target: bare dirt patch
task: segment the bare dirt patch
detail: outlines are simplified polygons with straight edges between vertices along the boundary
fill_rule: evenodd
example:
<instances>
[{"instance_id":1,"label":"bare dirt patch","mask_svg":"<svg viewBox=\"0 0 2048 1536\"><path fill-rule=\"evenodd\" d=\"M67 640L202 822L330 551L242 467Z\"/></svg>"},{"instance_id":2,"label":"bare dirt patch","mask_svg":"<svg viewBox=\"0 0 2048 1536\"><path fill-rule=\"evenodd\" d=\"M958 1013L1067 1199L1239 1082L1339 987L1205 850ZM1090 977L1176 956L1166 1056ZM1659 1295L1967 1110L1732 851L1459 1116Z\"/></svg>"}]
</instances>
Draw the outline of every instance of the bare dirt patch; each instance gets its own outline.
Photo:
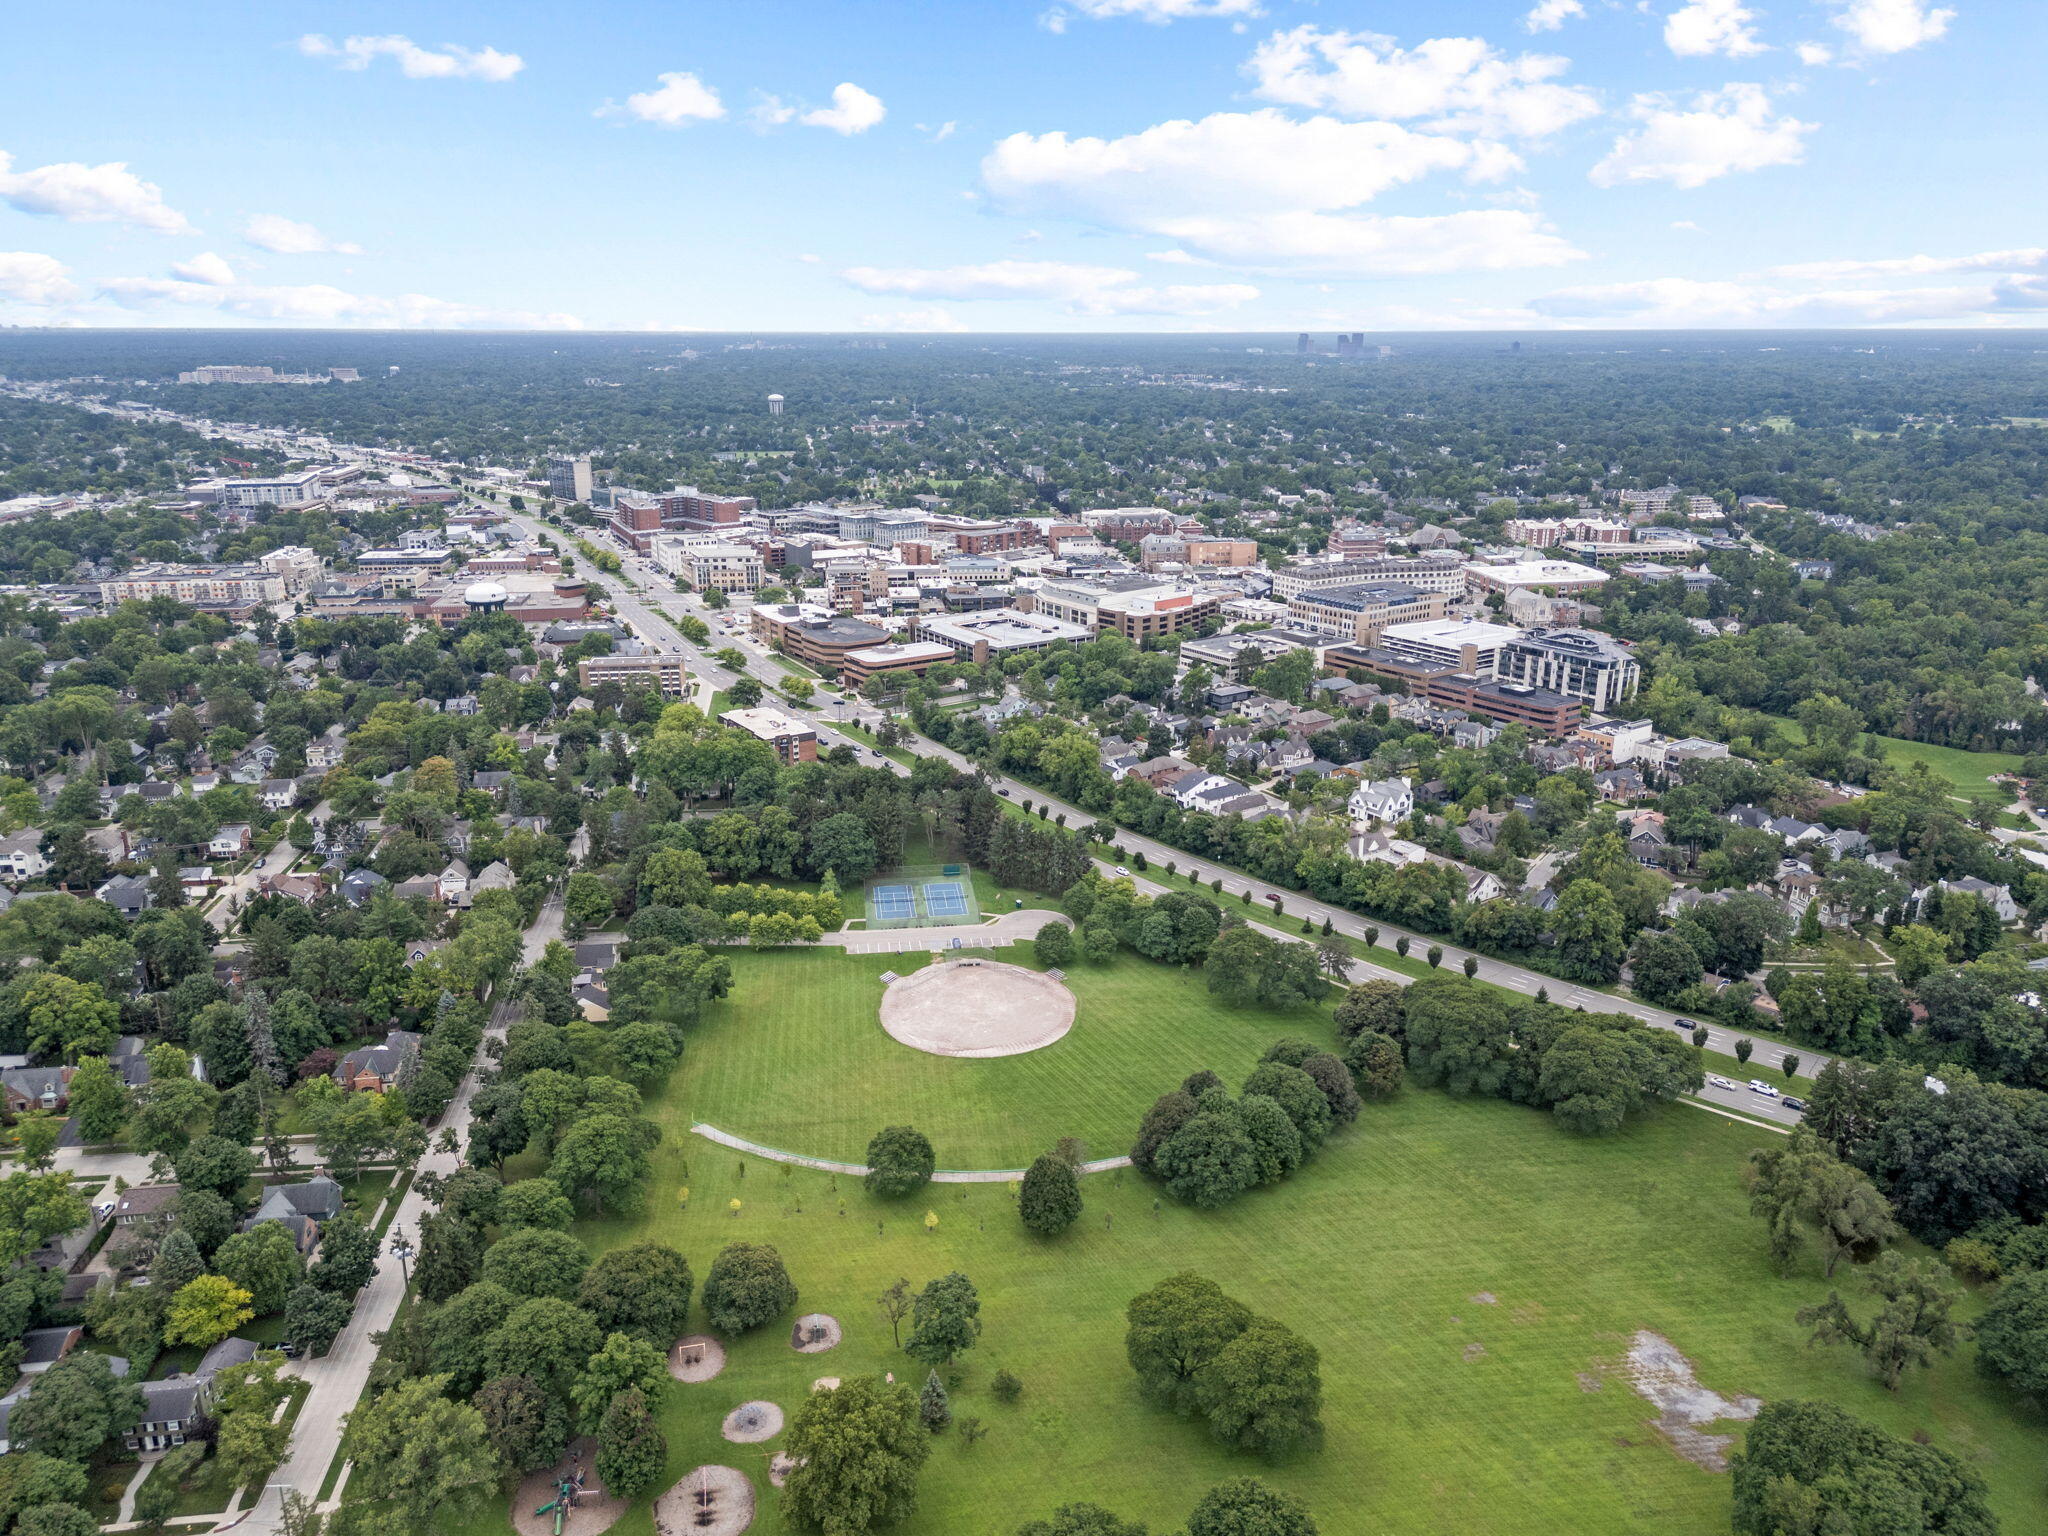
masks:
<instances>
[{"instance_id":1,"label":"bare dirt patch","mask_svg":"<svg viewBox=\"0 0 2048 1536\"><path fill-rule=\"evenodd\" d=\"M781 1488L785 1484L788 1474L804 1463L802 1459L794 1458L779 1450L772 1458L769 1465L769 1480L774 1487Z\"/></svg>"},{"instance_id":2,"label":"bare dirt patch","mask_svg":"<svg viewBox=\"0 0 2048 1536\"><path fill-rule=\"evenodd\" d=\"M1604 1390L1604 1383L1597 1375L1586 1372L1579 1372L1574 1375L1581 1392L1594 1393Z\"/></svg>"},{"instance_id":3,"label":"bare dirt patch","mask_svg":"<svg viewBox=\"0 0 2048 1536\"><path fill-rule=\"evenodd\" d=\"M811 1388L812 1393L835 1390L841 1385L841 1378L834 1376L821 1376L813 1381Z\"/></svg>"},{"instance_id":4,"label":"bare dirt patch","mask_svg":"<svg viewBox=\"0 0 2048 1536\"><path fill-rule=\"evenodd\" d=\"M1473 1295L1468 1299L1476 1303L1487 1305L1498 1305L1498 1297L1494 1294L1486 1291L1482 1291Z\"/></svg>"},{"instance_id":5,"label":"bare dirt patch","mask_svg":"<svg viewBox=\"0 0 2048 1536\"><path fill-rule=\"evenodd\" d=\"M1634 1391L1660 1411L1651 1423L1679 1455L1710 1471L1726 1471L1734 1436L1708 1434L1703 1427L1719 1422L1753 1419L1762 1406L1762 1399L1747 1395L1725 1396L1698 1383L1695 1366L1668 1338L1647 1329L1634 1334L1627 1352L1616 1368Z\"/></svg>"},{"instance_id":6,"label":"bare dirt patch","mask_svg":"<svg viewBox=\"0 0 2048 1536\"><path fill-rule=\"evenodd\" d=\"M1077 1005L1074 994L1062 983L1028 968L990 960L971 959L935 963L890 983L880 1004L880 1022L891 1037L916 1049L943 1056L985 1058L1027 1053L1057 1042L1073 1025Z\"/></svg>"},{"instance_id":7,"label":"bare dirt patch","mask_svg":"<svg viewBox=\"0 0 2048 1536\"><path fill-rule=\"evenodd\" d=\"M569 1445L562 1460L550 1469L525 1477L514 1494L511 1510L511 1523L520 1536L554 1536L554 1512L537 1513L558 1498L558 1486L565 1477L573 1480L581 1472L583 1482L563 1523L564 1536L598 1536L618 1521L628 1506L627 1501L607 1494L594 1469L595 1439L582 1436Z\"/></svg>"},{"instance_id":8,"label":"bare dirt patch","mask_svg":"<svg viewBox=\"0 0 2048 1536\"><path fill-rule=\"evenodd\" d=\"M793 1349L803 1353L822 1353L835 1347L842 1341L843 1333L837 1319L825 1313L812 1313L799 1317L793 1326L790 1342Z\"/></svg>"},{"instance_id":9,"label":"bare dirt patch","mask_svg":"<svg viewBox=\"0 0 2048 1536\"><path fill-rule=\"evenodd\" d=\"M741 1404L725 1417L721 1431L727 1440L737 1443L759 1443L774 1438L783 1429L784 1415L779 1406L771 1402L757 1400Z\"/></svg>"},{"instance_id":10,"label":"bare dirt patch","mask_svg":"<svg viewBox=\"0 0 2048 1536\"><path fill-rule=\"evenodd\" d=\"M755 1511L755 1491L749 1479L737 1469L716 1465L699 1466L658 1498L654 1508L654 1525L659 1536L739 1536L751 1526Z\"/></svg>"},{"instance_id":11,"label":"bare dirt patch","mask_svg":"<svg viewBox=\"0 0 2048 1536\"><path fill-rule=\"evenodd\" d=\"M687 1383L702 1383L714 1379L724 1368L726 1358L722 1343L708 1335L684 1335L671 1349L668 1360L669 1374L676 1380Z\"/></svg>"},{"instance_id":12,"label":"bare dirt patch","mask_svg":"<svg viewBox=\"0 0 2048 1536\"><path fill-rule=\"evenodd\" d=\"M1469 1363L1482 1358L1486 1353L1485 1347L1480 1343L1475 1341L1465 1346L1462 1352L1462 1359Z\"/></svg>"}]
</instances>

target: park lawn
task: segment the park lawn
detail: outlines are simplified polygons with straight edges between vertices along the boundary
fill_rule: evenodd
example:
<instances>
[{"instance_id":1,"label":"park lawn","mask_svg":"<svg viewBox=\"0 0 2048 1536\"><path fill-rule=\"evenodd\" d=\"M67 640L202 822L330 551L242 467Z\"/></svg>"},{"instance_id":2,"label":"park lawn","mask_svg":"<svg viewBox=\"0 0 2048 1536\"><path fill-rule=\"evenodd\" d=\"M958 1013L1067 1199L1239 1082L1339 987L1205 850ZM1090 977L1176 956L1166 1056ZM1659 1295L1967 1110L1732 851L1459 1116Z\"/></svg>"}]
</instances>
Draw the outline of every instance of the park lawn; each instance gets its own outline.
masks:
<instances>
[{"instance_id":1,"label":"park lawn","mask_svg":"<svg viewBox=\"0 0 2048 1536\"><path fill-rule=\"evenodd\" d=\"M2023 761L2019 754L1997 751L1974 751L1879 735L1873 737L1885 751L1887 759L1895 763L1926 762L1936 773L1950 781L1957 796L1968 800L1984 794L1995 794L2010 799L2011 787L1991 783L1992 774L2017 773ZM1795 719L1772 714L1769 718L1784 728L1789 740L1804 741L1804 732Z\"/></svg>"},{"instance_id":2,"label":"park lawn","mask_svg":"<svg viewBox=\"0 0 2048 1536\"><path fill-rule=\"evenodd\" d=\"M884 971L906 972L926 962L926 955L862 955L810 948L728 952L735 976L731 996L692 1032L682 1064L655 1109L681 1135L695 1119L767 1146L835 1160L863 1162L867 1140L886 1124L912 1124L931 1137L942 1168L1021 1168L1063 1134L1082 1137L1097 1158L1125 1152L1148 1105L1194 1070L1212 1067L1233 1083L1243 1078L1269 1043L1288 1034L1329 1037L1327 1013L1230 1009L1209 995L1200 980L1126 954L1101 967L1082 963L1066 973L1080 1003L1075 1026L1061 1042L1026 1055L989 1059L942 1058L905 1048L882 1031L877 1015ZM993 952L1007 962L1034 965L1028 945Z\"/></svg>"},{"instance_id":3,"label":"park lawn","mask_svg":"<svg viewBox=\"0 0 2048 1536\"><path fill-rule=\"evenodd\" d=\"M707 1461L745 1469L763 1496L756 1536L787 1534L763 1474L779 1441L739 1447L719 1438L718 1421L737 1403L762 1397L793 1411L815 1377L893 1372L916 1383L925 1370L896 1349L872 1301L899 1274L917 1285L957 1267L978 1284L985 1331L959 1366L951 1409L990 1426L977 1448L941 1435L920 1482L920 1506L899 1536L1003 1536L1068 1499L1094 1499L1159 1531L1175 1529L1203 1488L1226 1478L1256 1474L1307 1499L1327 1536L1379 1533L1720 1533L1728 1530L1729 1480L1678 1457L1649 1424L1655 1414L1608 1368L1639 1328L1665 1333L1696 1363L1701 1383L1725 1394L1831 1397L1900 1436L1922 1431L1984 1475L2008 1530L2039 1529L2048 1425L1981 1381L1964 1352L1888 1395L1845 1350L1810 1349L1792 1314L1829 1289L1812 1264L1787 1280L1772 1272L1737 1181L1743 1155L1770 1133L1674 1106L1608 1139L1574 1137L1529 1108L1413 1090L1367 1112L1294 1179L1210 1214L1174 1205L1133 1173L1088 1176L1082 1221L1050 1243L1024 1234L1004 1185L938 1186L897 1205L871 1201L854 1181L739 1158L685 1135L675 1094L657 1106L667 1121L646 1216L580 1224L592 1249L650 1237L679 1247L701 1278L721 1245L739 1239L776 1245L802 1294L797 1311L826 1310L846 1327L846 1342L824 1356L793 1353L786 1321L729 1343L729 1364L713 1384L671 1387L660 1414L669 1454L660 1488ZM1321 1352L1327 1446L1276 1465L1219 1447L1202 1428L1140 1401L1123 1357L1123 1308L1131 1296L1178 1269L1194 1269L1305 1335ZM503 1497L468 1522L446 1521L451 1536L504 1531ZM1006 1408L987 1389L1002 1366L1024 1379L1025 1397ZM645 1500L613 1528L618 1536L651 1536Z\"/></svg>"}]
</instances>

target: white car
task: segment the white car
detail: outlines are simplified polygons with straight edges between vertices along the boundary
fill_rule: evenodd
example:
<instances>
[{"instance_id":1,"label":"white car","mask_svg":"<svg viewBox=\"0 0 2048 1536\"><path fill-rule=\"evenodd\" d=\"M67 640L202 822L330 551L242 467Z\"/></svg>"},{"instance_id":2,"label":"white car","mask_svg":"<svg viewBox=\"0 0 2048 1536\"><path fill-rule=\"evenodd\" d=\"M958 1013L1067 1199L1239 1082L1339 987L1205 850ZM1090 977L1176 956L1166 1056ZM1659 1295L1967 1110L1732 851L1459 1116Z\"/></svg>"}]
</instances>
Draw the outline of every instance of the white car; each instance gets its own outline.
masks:
<instances>
[{"instance_id":1,"label":"white car","mask_svg":"<svg viewBox=\"0 0 2048 1536\"><path fill-rule=\"evenodd\" d=\"M1712 1074L1708 1074L1705 1079L1708 1086L1733 1092L1735 1086L1731 1081L1722 1076Z\"/></svg>"},{"instance_id":2,"label":"white car","mask_svg":"<svg viewBox=\"0 0 2048 1536\"><path fill-rule=\"evenodd\" d=\"M1781 1097L1779 1090L1773 1086L1760 1080L1751 1080L1748 1085L1750 1091L1761 1096L1774 1099Z\"/></svg>"},{"instance_id":3,"label":"white car","mask_svg":"<svg viewBox=\"0 0 2048 1536\"><path fill-rule=\"evenodd\" d=\"M1118 865L1114 867L1114 874L1119 877L1129 877L1131 872L1126 866Z\"/></svg>"}]
</instances>

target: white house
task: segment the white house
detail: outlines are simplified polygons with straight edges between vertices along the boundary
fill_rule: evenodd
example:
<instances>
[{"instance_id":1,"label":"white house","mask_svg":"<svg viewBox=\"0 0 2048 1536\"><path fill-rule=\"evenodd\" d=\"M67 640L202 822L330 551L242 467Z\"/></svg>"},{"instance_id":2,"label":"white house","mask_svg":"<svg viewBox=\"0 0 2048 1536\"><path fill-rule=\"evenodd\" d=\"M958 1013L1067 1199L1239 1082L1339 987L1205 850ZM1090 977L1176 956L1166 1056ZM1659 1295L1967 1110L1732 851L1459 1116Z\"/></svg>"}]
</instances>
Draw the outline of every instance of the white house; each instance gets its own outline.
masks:
<instances>
[{"instance_id":1,"label":"white house","mask_svg":"<svg viewBox=\"0 0 2048 1536\"><path fill-rule=\"evenodd\" d=\"M1235 783L1226 776L1192 769L1163 784L1162 790L1184 808L1193 809L1200 805L1199 797L1206 791Z\"/></svg>"},{"instance_id":2,"label":"white house","mask_svg":"<svg viewBox=\"0 0 2048 1536\"><path fill-rule=\"evenodd\" d=\"M49 870L50 864L41 849L44 834L40 829L28 828L0 840L0 879L18 882L38 878Z\"/></svg>"},{"instance_id":3,"label":"white house","mask_svg":"<svg viewBox=\"0 0 2048 1536\"><path fill-rule=\"evenodd\" d=\"M2021 914L2021 909L2014 899L2008 886L1996 885L1976 877L1965 876L1950 880L1943 880L1936 882L1942 891L1976 896L1992 908L2002 923L2010 924L2017 921Z\"/></svg>"},{"instance_id":4,"label":"white house","mask_svg":"<svg viewBox=\"0 0 2048 1536\"><path fill-rule=\"evenodd\" d=\"M1355 860L1362 862L1381 862L1400 868L1425 862L1429 856L1422 846L1411 841L1393 837L1380 828L1355 831L1347 843L1346 851Z\"/></svg>"},{"instance_id":5,"label":"white house","mask_svg":"<svg viewBox=\"0 0 2048 1536\"><path fill-rule=\"evenodd\" d=\"M1389 822L1403 820L1413 812L1414 802L1411 780L1404 776L1388 780L1363 782L1351 795L1348 808L1353 819L1366 822Z\"/></svg>"},{"instance_id":6,"label":"white house","mask_svg":"<svg viewBox=\"0 0 2048 1536\"><path fill-rule=\"evenodd\" d=\"M470 870L465 861L459 858L452 861L438 876L438 897L445 905L457 902L468 893L470 881Z\"/></svg>"},{"instance_id":7,"label":"white house","mask_svg":"<svg viewBox=\"0 0 2048 1536\"><path fill-rule=\"evenodd\" d=\"M251 845L252 835L250 825L237 823L221 826L209 840L207 850L210 856L218 858L232 858L247 852Z\"/></svg>"}]
</instances>

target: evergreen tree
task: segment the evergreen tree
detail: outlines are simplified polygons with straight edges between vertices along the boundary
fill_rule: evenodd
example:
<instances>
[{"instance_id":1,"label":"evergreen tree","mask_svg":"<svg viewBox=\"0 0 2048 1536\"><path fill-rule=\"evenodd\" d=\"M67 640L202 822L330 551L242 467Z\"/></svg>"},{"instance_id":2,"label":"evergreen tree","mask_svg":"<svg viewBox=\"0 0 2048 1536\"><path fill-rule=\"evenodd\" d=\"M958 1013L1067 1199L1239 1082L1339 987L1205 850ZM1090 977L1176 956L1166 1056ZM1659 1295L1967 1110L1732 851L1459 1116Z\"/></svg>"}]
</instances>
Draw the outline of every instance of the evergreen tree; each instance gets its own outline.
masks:
<instances>
[{"instance_id":1,"label":"evergreen tree","mask_svg":"<svg viewBox=\"0 0 2048 1536\"><path fill-rule=\"evenodd\" d=\"M930 1370L920 1394L919 1415L927 1429L935 1433L947 1427L952 1418L946 1390L935 1368Z\"/></svg>"}]
</instances>

